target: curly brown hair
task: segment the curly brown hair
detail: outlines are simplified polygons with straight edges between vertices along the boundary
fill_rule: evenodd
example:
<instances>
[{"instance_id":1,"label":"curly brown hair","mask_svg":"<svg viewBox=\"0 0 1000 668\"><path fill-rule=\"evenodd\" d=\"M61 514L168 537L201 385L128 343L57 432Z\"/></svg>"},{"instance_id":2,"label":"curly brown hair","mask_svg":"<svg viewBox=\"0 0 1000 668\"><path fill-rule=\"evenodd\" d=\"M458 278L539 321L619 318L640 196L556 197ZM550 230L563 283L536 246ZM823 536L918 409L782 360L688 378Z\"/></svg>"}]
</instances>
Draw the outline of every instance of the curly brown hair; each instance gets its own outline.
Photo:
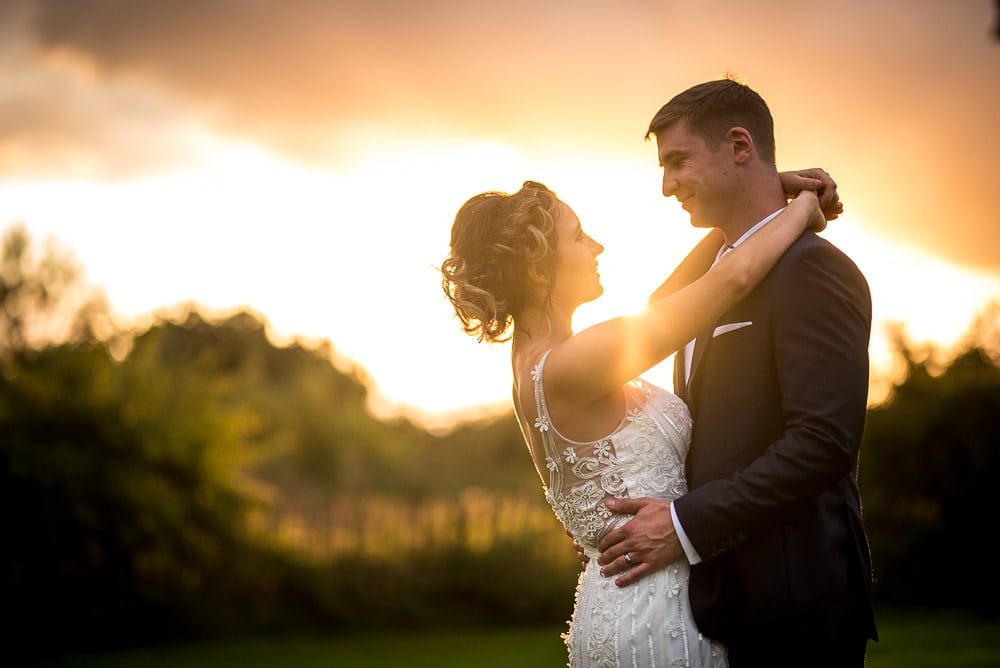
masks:
<instances>
[{"instance_id":1,"label":"curly brown hair","mask_svg":"<svg viewBox=\"0 0 1000 668\"><path fill-rule=\"evenodd\" d=\"M462 324L463 330L481 341L502 342L510 339L515 316L540 284L546 288L546 300L553 284L556 264L558 197L542 183L527 180L517 193L490 191L472 197L458 211L451 231L451 252L441 265L442 287Z\"/></svg>"}]
</instances>

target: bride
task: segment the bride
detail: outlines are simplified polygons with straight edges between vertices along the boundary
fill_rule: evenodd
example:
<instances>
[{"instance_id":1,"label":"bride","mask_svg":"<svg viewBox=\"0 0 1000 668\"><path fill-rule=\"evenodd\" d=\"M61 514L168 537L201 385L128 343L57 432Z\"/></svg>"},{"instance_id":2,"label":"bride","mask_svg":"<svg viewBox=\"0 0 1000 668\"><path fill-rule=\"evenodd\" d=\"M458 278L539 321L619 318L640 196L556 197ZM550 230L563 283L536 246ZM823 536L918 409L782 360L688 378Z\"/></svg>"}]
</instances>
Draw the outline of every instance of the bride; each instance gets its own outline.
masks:
<instances>
[{"instance_id":1,"label":"bride","mask_svg":"<svg viewBox=\"0 0 1000 668\"><path fill-rule=\"evenodd\" d=\"M600 574L596 558L599 539L630 518L609 513L605 499L641 496L672 500L685 493L684 462L692 428L687 406L673 394L638 377L676 351L751 291L804 229L826 227L815 193L807 189L821 184L791 172L782 175L786 190L801 191L773 221L710 269L723 243L718 229L709 233L656 292L656 299L640 314L616 318L574 333L570 325L575 308L602 295L596 259L604 247L584 233L575 212L543 184L527 181L517 193L487 192L471 198L459 209L451 233L451 253L441 266L443 288L466 332L491 343L512 339L513 400L515 411L547 498L559 520L589 559L579 579L573 616L565 638L571 666L727 666L725 648L698 634L687 601L688 564L680 560L623 588Z\"/></svg>"}]
</instances>

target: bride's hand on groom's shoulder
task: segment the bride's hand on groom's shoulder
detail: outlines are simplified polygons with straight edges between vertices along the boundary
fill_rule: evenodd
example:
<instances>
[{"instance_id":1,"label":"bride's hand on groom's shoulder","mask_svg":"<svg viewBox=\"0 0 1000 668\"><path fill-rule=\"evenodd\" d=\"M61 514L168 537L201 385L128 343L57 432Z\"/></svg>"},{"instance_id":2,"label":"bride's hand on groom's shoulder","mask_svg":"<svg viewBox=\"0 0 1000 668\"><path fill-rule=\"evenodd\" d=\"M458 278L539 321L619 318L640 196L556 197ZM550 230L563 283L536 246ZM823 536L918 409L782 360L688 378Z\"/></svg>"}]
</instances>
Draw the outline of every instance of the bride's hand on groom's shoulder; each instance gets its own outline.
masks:
<instances>
[{"instance_id":1,"label":"bride's hand on groom's shoulder","mask_svg":"<svg viewBox=\"0 0 1000 668\"><path fill-rule=\"evenodd\" d=\"M836 181L822 168L812 168L810 169L780 172L779 176L784 193L788 197L794 197L804 190L814 191L817 195L822 213L827 221L834 221L844 210L843 204L838 197Z\"/></svg>"},{"instance_id":2,"label":"bride's hand on groom's shoulder","mask_svg":"<svg viewBox=\"0 0 1000 668\"><path fill-rule=\"evenodd\" d=\"M608 508L614 513L634 516L629 522L610 532L600 541L598 562L603 576L612 577L621 574L615 581L618 586L623 587L633 583L648 574L665 567L683 556L683 550L673 525L669 501L647 498L632 499L614 499L607 502Z\"/></svg>"},{"instance_id":3,"label":"bride's hand on groom's shoulder","mask_svg":"<svg viewBox=\"0 0 1000 668\"><path fill-rule=\"evenodd\" d=\"M789 204L789 206L798 206L802 207L805 215L806 228L816 233L822 232L827 226L827 220L819 204L817 195L814 191L806 190L802 190Z\"/></svg>"}]
</instances>

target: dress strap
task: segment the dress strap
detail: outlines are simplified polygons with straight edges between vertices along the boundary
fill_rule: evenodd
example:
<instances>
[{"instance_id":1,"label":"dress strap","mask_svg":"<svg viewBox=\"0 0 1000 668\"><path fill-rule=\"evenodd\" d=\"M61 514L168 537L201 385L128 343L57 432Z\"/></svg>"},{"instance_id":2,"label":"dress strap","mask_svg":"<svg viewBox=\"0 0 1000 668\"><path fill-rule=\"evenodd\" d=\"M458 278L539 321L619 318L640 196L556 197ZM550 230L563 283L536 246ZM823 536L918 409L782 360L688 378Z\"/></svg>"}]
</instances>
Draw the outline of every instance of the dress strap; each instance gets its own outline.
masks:
<instances>
[{"instance_id":1,"label":"dress strap","mask_svg":"<svg viewBox=\"0 0 1000 668\"><path fill-rule=\"evenodd\" d=\"M537 415L533 427L538 431L542 442L545 459L544 465L548 470L548 483L545 487L546 499L555 490L562 490L564 483L564 475L562 467L558 465L554 432L545 399L543 385L543 371L545 362L552 349L548 349L544 352L531 372L531 376L534 382L534 392ZM543 470L540 462L536 464L539 472Z\"/></svg>"},{"instance_id":2,"label":"dress strap","mask_svg":"<svg viewBox=\"0 0 1000 668\"><path fill-rule=\"evenodd\" d=\"M537 417L535 426L544 433L550 428L551 423L544 395L543 384L543 369L546 360L551 351L551 347L543 353L538 362L531 372L531 376L534 383L534 393Z\"/></svg>"}]
</instances>

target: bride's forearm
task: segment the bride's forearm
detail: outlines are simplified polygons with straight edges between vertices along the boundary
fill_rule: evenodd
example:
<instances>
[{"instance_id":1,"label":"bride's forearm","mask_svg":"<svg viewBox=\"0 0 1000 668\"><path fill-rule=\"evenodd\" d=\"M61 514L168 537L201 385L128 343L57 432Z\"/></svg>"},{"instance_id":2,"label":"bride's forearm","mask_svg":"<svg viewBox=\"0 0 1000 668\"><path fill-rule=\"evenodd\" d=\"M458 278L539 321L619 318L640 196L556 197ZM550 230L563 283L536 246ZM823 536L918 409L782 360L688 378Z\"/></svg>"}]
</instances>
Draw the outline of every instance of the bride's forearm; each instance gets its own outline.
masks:
<instances>
[{"instance_id":1,"label":"bride's forearm","mask_svg":"<svg viewBox=\"0 0 1000 668\"><path fill-rule=\"evenodd\" d=\"M695 246L667 279L650 295L648 303L652 303L676 292L700 277L711 267L724 241L724 237L721 231L717 229L713 229Z\"/></svg>"},{"instance_id":2,"label":"bride's forearm","mask_svg":"<svg viewBox=\"0 0 1000 668\"><path fill-rule=\"evenodd\" d=\"M722 285L739 300L758 285L796 239L807 229L824 223L815 194L811 191L803 191L772 221L750 237L737 248L728 254L711 272L721 272Z\"/></svg>"}]
</instances>

